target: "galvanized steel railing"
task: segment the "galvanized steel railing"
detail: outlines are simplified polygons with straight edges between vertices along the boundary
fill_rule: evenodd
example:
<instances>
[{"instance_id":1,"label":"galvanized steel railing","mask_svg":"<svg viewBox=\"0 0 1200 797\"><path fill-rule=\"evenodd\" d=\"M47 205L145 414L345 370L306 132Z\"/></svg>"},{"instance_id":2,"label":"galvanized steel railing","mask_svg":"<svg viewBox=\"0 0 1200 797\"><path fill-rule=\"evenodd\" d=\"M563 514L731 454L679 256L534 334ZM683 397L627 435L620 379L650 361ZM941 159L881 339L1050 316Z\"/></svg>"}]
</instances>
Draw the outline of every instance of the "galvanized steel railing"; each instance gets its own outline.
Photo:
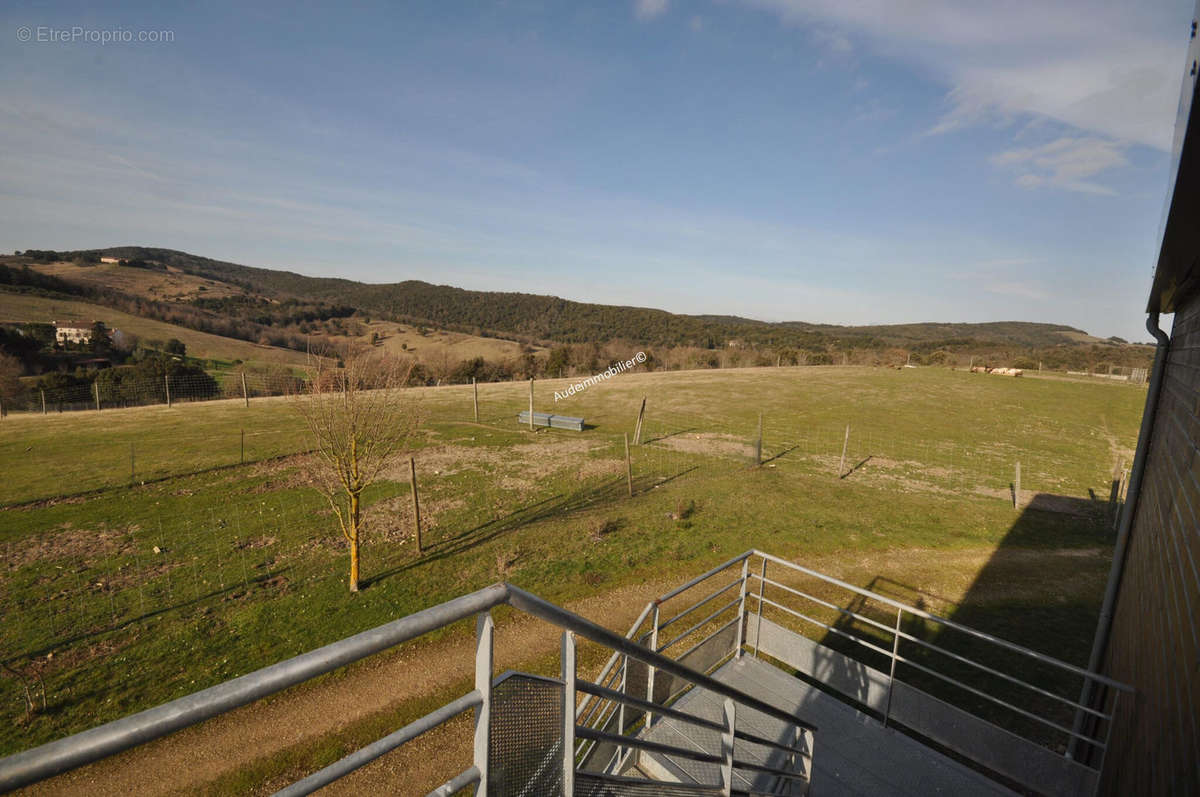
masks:
<instances>
[{"instance_id":1,"label":"galvanized steel railing","mask_svg":"<svg viewBox=\"0 0 1200 797\"><path fill-rule=\"evenodd\" d=\"M489 733L492 703L494 627L490 610L504 603L565 629L563 683L568 691L564 707L573 706L575 684L586 690L595 685L575 679L574 636L614 649L615 654L642 663L649 671L665 673L721 695L732 702L812 730L811 726L764 702L511 585L500 583L160 706L0 760L0 792L26 786L167 735L471 616L476 616L475 689L381 739L278 792L289 797L312 793L468 710L475 710L473 764L435 790L432 795L448 795L473 784L479 793L487 793L489 770ZM569 785L575 766L574 743L563 745L563 782ZM564 740L575 739L575 712L564 710Z\"/></svg>"},{"instance_id":2,"label":"galvanized steel railing","mask_svg":"<svg viewBox=\"0 0 1200 797\"><path fill-rule=\"evenodd\" d=\"M475 690L281 791L285 795L309 794L460 714L475 710L473 764L431 793L445 796L472 784L486 794L489 772L488 745L493 677L491 609L505 603L564 629L562 678L569 708L583 692L574 712L563 711L562 782L569 784L575 771L620 782L636 751L667 752L640 735L663 716L721 732L729 741L721 750L697 754L727 772L721 792L730 793L730 776L735 768L763 769L733 756L736 738L785 750L792 768L771 771L783 782L811 772L812 725L715 679L709 675L732 657L760 653L765 608L858 645L887 661L887 697L880 713L885 724L892 720L892 695L898 663L1104 751L1119 695L1131 688L1070 664L771 555L753 549L714 568L649 603L624 637L508 584L497 584L310 652L126 718L0 760L0 792L31 784L187 727L468 617L477 617ZM914 617L1108 689L1113 698L1107 711L1086 706L904 630L904 618ZM1094 718L1104 730L1103 738L1085 735L1017 703L1011 696L999 697L899 651L902 641ZM797 577L811 579L895 611L896 623L889 624L784 582L785 576L767 577L768 562ZM810 734L790 745L744 734L732 726L737 706L750 707ZM670 703L695 686L727 697L726 717L719 723L675 710ZM576 635L614 651L594 682L578 678L574 664ZM798 600L891 637L890 649L851 632L850 628L816 618L817 610L797 608Z\"/></svg>"},{"instance_id":3,"label":"galvanized steel railing","mask_svg":"<svg viewBox=\"0 0 1200 797\"><path fill-rule=\"evenodd\" d=\"M894 721L892 699L896 684L903 683L897 672L899 664L964 694L1097 751L1095 767L1077 763L1059 749L1049 749L1041 739L1030 741L1098 776L1121 693L1133 692L1132 688L1080 667L760 551L752 549L712 569L649 603L627 635L659 653L676 648L685 638L693 641L678 657L686 657L736 622L739 630L729 656L759 655L764 609L795 619L813 633L835 637L877 655L885 670L882 680L886 691L877 709L885 726ZM1106 689L1108 699L1102 709L1083 704L1001 669L905 630L913 619L965 636L990 649ZM607 691L580 705L577 721L593 730L612 723L617 704L608 691L623 692L626 666L619 653L612 655L596 682ZM850 594L848 607L823 598L767 575L767 563L791 574ZM1092 734L1069 727L1070 720L1057 721L1021 698L1022 693L1090 718ZM991 689L969 683L946 672L949 664L991 678ZM604 771L620 770L630 756L618 754L592 765ZM894 613L894 622L886 623L865 614L863 610L871 605ZM883 637L879 644L853 632L852 623L860 623ZM690 600L698 592L699 597L662 620L663 608L676 599ZM664 642L663 633L687 619L687 629ZM579 749L586 759L598 750L596 742L582 743ZM931 654L927 659L902 651L901 644ZM822 611L847 622L826 622L814 615ZM596 737L588 732L579 737L589 741ZM714 669L727 659L721 659L706 669ZM934 664L935 657L943 657L941 667ZM736 591L736 598L720 600ZM805 673L820 680L821 673Z\"/></svg>"}]
</instances>

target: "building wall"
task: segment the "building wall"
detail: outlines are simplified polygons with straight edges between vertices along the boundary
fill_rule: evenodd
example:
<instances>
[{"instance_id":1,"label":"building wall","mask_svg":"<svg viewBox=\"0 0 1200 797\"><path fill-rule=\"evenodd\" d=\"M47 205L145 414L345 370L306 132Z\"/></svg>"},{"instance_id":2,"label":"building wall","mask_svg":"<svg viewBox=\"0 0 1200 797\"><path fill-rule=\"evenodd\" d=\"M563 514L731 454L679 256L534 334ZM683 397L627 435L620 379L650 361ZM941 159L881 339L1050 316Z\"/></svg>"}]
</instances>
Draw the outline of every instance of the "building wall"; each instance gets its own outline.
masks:
<instances>
[{"instance_id":1,"label":"building wall","mask_svg":"<svg viewBox=\"0 0 1200 797\"><path fill-rule=\"evenodd\" d=\"M1148 451L1143 487L1131 531L1104 670L1112 677L1136 687L1137 697L1123 696L1105 765L1104 792L1110 794L1200 795L1200 515L1200 299L1194 297L1176 312L1162 390Z\"/></svg>"}]
</instances>

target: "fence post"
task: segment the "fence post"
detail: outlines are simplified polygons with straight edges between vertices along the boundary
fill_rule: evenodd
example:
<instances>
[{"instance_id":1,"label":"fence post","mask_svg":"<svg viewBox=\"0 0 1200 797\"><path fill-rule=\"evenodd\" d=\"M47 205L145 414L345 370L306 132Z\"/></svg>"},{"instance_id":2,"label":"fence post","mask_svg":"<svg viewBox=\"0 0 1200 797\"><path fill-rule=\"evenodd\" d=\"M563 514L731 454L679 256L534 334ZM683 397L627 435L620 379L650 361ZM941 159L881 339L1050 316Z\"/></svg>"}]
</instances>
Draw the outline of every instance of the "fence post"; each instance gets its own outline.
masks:
<instances>
[{"instance_id":1,"label":"fence post","mask_svg":"<svg viewBox=\"0 0 1200 797\"><path fill-rule=\"evenodd\" d=\"M530 431L534 431L534 420L533 416L534 410L534 378L532 376L529 382L529 427Z\"/></svg>"},{"instance_id":2,"label":"fence post","mask_svg":"<svg viewBox=\"0 0 1200 797\"><path fill-rule=\"evenodd\" d=\"M164 380L166 396L166 402L169 409L172 405L172 400L169 382L169 375L164 375Z\"/></svg>"},{"instance_id":3,"label":"fence post","mask_svg":"<svg viewBox=\"0 0 1200 797\"><path fill-rule=\"evenodd\" d=\"M629 446L628 433L624 433L624 448L627 471L627 480L628 494L631 499L633 496L633 487L631 461Z\"/></svg>"},{"instance_id":4,"label":"fence post","mask_svg":"<svg viewBox=\"0 0 1200 797\"><path fill-rule=\"evenodd\" d=\"M850 425L847 423L845 434L841 460L838 471L839 478L843 477L845 461L848 447L848 442L850 434Z\"/></svg>"},{"instance_id":5,"label":"fence post","mask_svg":"<svg viewBox=\"0 0 1200 797\"><path fill-rule=\"evenodd\" d=\"M646 403L646 397L643 397L635 428L634 439L634 445L641 445L641 432L643 424L644 414Z\"/></svg>"},{"instance_id":6,"label":"fence post","mask_svg":"<svg viewBox=\"0 0 1200 797\"><path fill-rule=\"evenodd\" d=\"M1015 465L1014 491L1013 496L1013 501L1014 511L1018 508L1021 489L1021 465L1018 460Z\"/></svg>"},{"instance_id":7,"label":"fence post","mask_svg":"<svg viewBox=\"0 0 1200 797\"><path fill-rule=\"evenodd\" d=\"M902 609L897 608L896 621L893 638L893 644L890 667L887 696L884 714L884 727L887 727L890 715L890 705L892 698L894 678L896 666L896 660L898 653L898 645L900 637Z\"/></svg>"},{"instance_id":8,"label":"fence post","mask_svg":"<svg viewBox=\"0 0 1200 797\"><path fill-rule=\"evenodd\" d=\"M39 390L41 398L42 415L47 415L46 405L45 394L44 390Z\"/></svg>"},{"instance_id":9,"label":"fence post","mask_svg":"<svg viewBox=\"0 0 1200 797\"><path fill-rule=\"evenodd\" d=\"M575 754L576 684L576 650L574 633L569 630L563 632L561 646L561 672L564 688L562 715L562 795L574 795Z\"/></svg>"},{"instance_id":10,"label":"fence post","mask_svg":"<svg viewBox=\"0 0 1200 797\"><path fill-rule=\"evenodd\" d=\"M476 377L472 376L474 415L474 422L479 423L478 395L478 391Z\"/></svg>"},{"instance_id":11,"label":"fence post","mask_svg":"<svg viewBox=\"0 0 1200 797\"><path fill-rule=\"evenodd\" d=\"M481 693L481 703L475 713L473 761L480 774L478 793L487 795L489 788L489 750L492 685L494 622L489 611L477 614L476 635L475 689Z\"/></svg>"},{"instance_id":12,"label":"fence post","mask_svg":"<svg viewBox=\"0 0 1200 797\"><path fill-rule=\"evenodd\" d=\"M241 373L241 384L243 392L245 407L249 407L248 393L245 373L243 370Z\"/></svg>"},{"instance_id":13,"label":"fence post","mask_svg":"<svg viewBox=\"0 0 1200 797\"><path fill-rule=\"evenodd\" d=\"M97 411L101 411L101 406L99 390L98 381L93 382L95 401L95 406Z\"/></svg>"},{"instance_id":14,"label":"fence post","mask_svg":"<svg viewBox=\"0 0 1200 797\"><path fill-rule=\"evenodd\" d=\"M740 659L743 654L743 645L745 630L747 584L749 556L743 562L739 600L739 610L737 632L734 643L734 648L735 658Z\"/></svg>"},{"instance_id":15,"label":"fence post","mask_svg":"<svg viewBox=\"0 0 1200 797\"><path fill-rule=\"evenodd\" d=\"M721 769L722 779L722 789L721 794L725 797L731 797L732 791L732 782L734 751L735 717L735 708L732 699L726 697L723 704L724 722L724 728L721 736L722 756L723 760Z\"/></svg>"},{"instance_id":16,"label":"fence post","mask_svg":"<svg viewBox=\"0 0 1200 797\"><path fill-rule=\"evenodd\" d=\"M761 466L762 462L763 425L763 413L761 411L758 417L758 425L757 438L755 452L755 463L756 467Z\"/></svg>"},{"instance_id":17,"label":"fence post","mask_svg":"<svg viewBox=\"0 0 1200 797\"><path fill-rule=\"evenodd\" d=\"M410 468L412 495L412 500L414 516L415 539L418 556L423 553L418 492L414 458L410 456Z\"/></svg>"}]
</instances>

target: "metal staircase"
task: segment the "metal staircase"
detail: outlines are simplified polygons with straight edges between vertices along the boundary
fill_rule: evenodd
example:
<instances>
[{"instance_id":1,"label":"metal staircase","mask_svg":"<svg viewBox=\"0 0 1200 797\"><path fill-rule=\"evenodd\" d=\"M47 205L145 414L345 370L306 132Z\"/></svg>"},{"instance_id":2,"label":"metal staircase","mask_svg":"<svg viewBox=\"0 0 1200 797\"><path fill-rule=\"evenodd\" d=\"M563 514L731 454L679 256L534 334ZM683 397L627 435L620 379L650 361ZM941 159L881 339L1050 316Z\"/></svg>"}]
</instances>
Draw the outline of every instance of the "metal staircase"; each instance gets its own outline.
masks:
<instances>
[{"instance_id":1,"label":"metal staircase","mask_svg":"<svg viewBox=\"0 0 1200 797\"><path fill-rule=\"evenodd\" d=\"M1092 794L1096 790L1111 719L1124 685L758 551L748 551L649 603L624 637L509 584L497 584L272 666L117 721L0 760L0 792L28 785L184 728L466 618L476 617L475 689L279 792L282 796L310 794L466 711L474 713L473 764L430 793L445 796L469 790L488 795L635 797L639 795L1012 794L1004 783L1044 794ZM563 629L559 678L516 672L494 673L492 609L505 604ZM1099 707L1083 705L967 657L905 626L909 616L1096 684L1107 698ZM934 674L972 695L1059 732L1095 754L1090 767L908 684L898 676L898 668ZM580 641L606 647L612 654L593 681L576 667ZM872 654L859 662L810 638L813 630L854 640ZM1039 714L1047 698L1087 717L1089 733L1072 731L1057 714ZM967 664L1004 686L990 692L960 672ZM940 672L914 650L944 655L958 668ZM850 591L850 609L828 598L830 589ZM895 613L895 624L880 622L879 607ZM1036 706L1013 694L1025 691L1037 698ZM882 646L871 635L891 636Z\"/></svg>"}]
</instances>

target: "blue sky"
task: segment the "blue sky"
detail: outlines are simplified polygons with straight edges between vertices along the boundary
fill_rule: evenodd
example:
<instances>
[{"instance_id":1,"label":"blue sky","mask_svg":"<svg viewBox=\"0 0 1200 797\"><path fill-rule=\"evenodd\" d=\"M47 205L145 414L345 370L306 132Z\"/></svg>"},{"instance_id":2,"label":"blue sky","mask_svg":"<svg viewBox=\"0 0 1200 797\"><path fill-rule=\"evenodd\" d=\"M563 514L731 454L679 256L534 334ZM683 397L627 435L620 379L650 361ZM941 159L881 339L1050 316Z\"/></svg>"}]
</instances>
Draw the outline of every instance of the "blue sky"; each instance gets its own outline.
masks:
<instances>
[{"instance_id":1,"label":"blue sky","mask_svg":"<svg viewBox=\"0 0 1200 797\"><path fill-rule=\"evenodd\" d=\"M1028 320L1064 322L1100 335L1145 340L1144 314L1168 178L1168 157L1192 11L1191 3L967 2L952 0L638 0L634 2L562 3L514 1L497 3L220 5L9 4L0 19L0 250L149 244L254 265L380 282L418 279L470 288L514 290L688 312L836 323ZM134 41L98 43L100 31L128 31ZM137 42L141 32L169 31L173 42ZM82 39L46 41L77 26Z\"/></svg>"}]
</instances>

